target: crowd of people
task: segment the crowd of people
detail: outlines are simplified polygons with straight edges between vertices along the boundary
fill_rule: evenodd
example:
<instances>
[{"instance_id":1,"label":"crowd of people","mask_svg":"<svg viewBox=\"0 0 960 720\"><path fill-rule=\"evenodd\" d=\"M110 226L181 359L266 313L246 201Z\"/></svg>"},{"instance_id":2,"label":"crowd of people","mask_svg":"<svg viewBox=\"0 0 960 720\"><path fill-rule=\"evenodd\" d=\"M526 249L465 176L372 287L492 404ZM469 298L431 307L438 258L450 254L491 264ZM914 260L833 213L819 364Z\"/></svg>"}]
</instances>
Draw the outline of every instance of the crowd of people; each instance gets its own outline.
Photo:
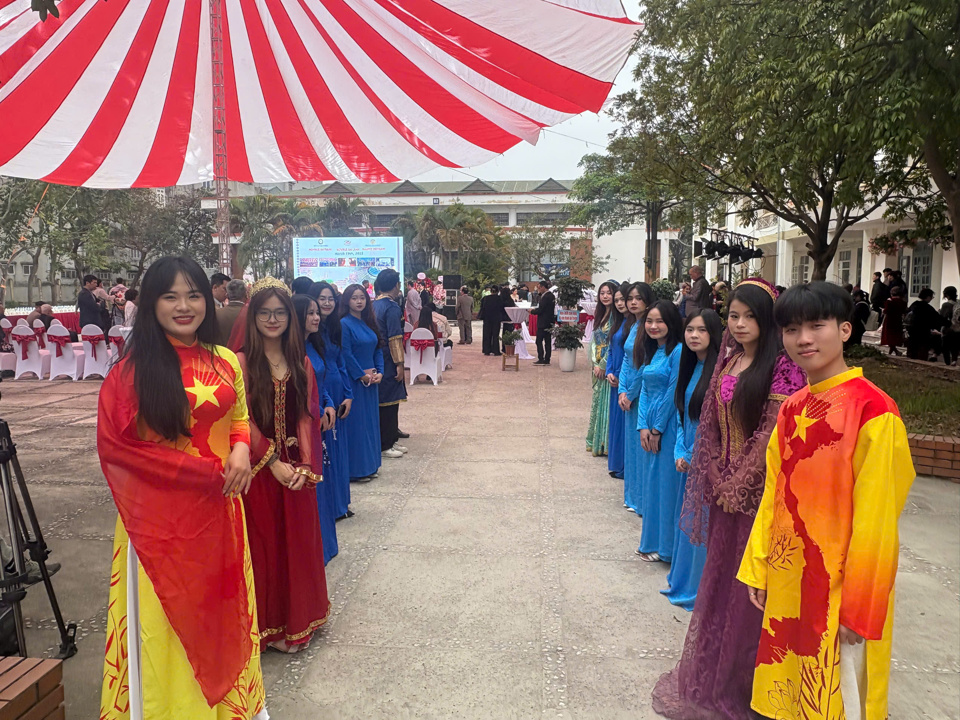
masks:
<instances>
[{"instance_id":1,"label":"crowd of people","mask_svg":"<svg viewBox=\"0 0 960 720\"><path fill-rule=\"evenodd\" d=\"M683 304L657 299L649 284L606 282L600 286L591 347L593 395L585 449L607 459L608 474L623 481L623 506L639 517L637 554L642 562L668 564L661 592L671 604L693 612L678 665L660 678L653 690L653 709L675 720L778 718L886 718L893 611L893 589L898 560L897 523L914 476L906 431L893 401L844 361L843 348L854 332L855 302L848 290L822 281L796 286L782 293L763 279L744 279L723 300L724 323L716 309L714 292L696 268Z\"/></svg>"},{"instance_id":2,"label":"crowd of people","mask_svg":"<svg viewBox=\"0 0 960 720\"><path fill-rule=\"evenodd\" d=\"M399 406L405 399L401 278L393 268L379 272L373 299L360 283L339 291L331 284L298 277L291 288L270 277L248 286L242 280L216 275L210 281L195 260L169 256L153 263L143 277L130 338L113 363L100 391L97 439L101 465L119 511L111 576L106 649L100 718L175 717L267 718L259 653L267 649L291 654L303 650L331 612L324 566L337 555L336 521L350 517L350 483L374 480L385 458L398 459L408 452L400 443Z\"/></svg>"}]
</instances>

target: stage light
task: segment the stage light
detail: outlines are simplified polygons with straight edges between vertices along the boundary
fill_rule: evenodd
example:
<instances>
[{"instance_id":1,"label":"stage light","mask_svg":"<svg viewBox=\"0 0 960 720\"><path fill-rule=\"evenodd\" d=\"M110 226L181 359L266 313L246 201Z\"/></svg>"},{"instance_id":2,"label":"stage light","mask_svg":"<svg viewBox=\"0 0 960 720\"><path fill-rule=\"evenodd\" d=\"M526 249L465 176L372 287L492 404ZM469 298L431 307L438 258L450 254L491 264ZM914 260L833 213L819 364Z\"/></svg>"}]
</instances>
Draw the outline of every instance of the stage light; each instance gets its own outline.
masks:
<instances>
[{"instance_id":1,"label":"stage light","mask_svg":"<svg viewBox=\"0 0 960 720\"><path fill-rule=\"evenodd\" d=\"M717 251L717 257L721 258L727 256L730 252L731 248L726 242L722 241L717 244L716 253Z\"/></svg>"},{"instance_id":2,"label":"stage light","mask_svg":"<svg viewBox=\"0 0 960 720\"><path fill-rule=\"evenodd\" d=\"M704 253L707 259L713 259L716 257L717 247L717 243L713 241L707 241L704 247Z\"/></svg>"}]
</instances>

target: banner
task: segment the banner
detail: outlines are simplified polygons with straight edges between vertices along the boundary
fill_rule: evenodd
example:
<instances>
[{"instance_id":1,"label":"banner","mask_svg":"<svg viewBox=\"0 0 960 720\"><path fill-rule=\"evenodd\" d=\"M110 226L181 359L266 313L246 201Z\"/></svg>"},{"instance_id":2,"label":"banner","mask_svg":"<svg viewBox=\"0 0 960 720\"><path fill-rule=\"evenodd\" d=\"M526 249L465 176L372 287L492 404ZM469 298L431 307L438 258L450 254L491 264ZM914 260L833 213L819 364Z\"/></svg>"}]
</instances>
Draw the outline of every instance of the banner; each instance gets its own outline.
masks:
<instances>
[{"instance_id":1,"label":"banner","mask_svg":"<svg viewBox=\"0 0 960 720\"><path fill-rule=\"evenodd\" d=\"M351 284L358 284L367 279L372 286L380 271L387 268L395 268L400 274L402 284L403 278L403 237L318 237L314 238L294 238L293 243L294 266L295 276L307 276L318 282L325 281L335 285L341 292Z\"/></svg>"}]
</instances>

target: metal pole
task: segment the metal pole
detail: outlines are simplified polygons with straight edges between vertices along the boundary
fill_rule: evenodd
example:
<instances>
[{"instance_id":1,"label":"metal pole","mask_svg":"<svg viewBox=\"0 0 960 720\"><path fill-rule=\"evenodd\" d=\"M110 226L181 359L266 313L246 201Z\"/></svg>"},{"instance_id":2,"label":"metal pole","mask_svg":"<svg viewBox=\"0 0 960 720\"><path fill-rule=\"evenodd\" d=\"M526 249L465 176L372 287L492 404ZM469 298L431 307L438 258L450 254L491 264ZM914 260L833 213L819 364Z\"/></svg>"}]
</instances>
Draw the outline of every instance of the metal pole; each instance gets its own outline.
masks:
<instances>
[{"instance_id":1,"label":"metal pole","mask_svg":"<svg viewBox=\"0 0 960 720\"><path fill-rule=\"evenodd\" d=\"M209 17L210 21L213 104L213 166L217 207L217 228L219 243L219 260L221 272L232 276L231 227L229 201L229 190L227 178L227 141L223 62L223 41L221 0L209 0Z\"/></svg>"}]
</instances>

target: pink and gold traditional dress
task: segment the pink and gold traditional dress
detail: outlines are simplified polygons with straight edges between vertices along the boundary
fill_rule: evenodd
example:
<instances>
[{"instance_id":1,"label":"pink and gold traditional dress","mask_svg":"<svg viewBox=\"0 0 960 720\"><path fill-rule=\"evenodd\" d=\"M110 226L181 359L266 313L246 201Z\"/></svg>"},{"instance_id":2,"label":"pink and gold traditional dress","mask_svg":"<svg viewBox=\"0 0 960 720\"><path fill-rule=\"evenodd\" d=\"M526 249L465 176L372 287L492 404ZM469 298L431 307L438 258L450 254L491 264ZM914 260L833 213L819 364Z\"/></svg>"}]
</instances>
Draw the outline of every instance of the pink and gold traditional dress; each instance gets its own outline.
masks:
<instances>
[{"instance_id":1,"label":"pink and gold traditional dress","mask_svg":"<svg viewBox=\"0 0 960 720\"><path fill-rule=\"evenodd\" d=\"M783 403L767 452L767 473L764 493L738 575L742 583L768 591L754 679L752 708L763 715L778 720L859 720L848 711L857 706L859 717L872 720L886 719L893 617L894 587L899 552L898 521L915 475L905 429L895 403L854 368L832 378L800 390ZM851 685L845 680L841 694L841 655L854 649L838 643L841 623L865 638L865 668L850 690L860 697L844 697Z\"/></svg>"},{"instance_id":2,"label":"pink and gold traditional dress","mask_svg":"<svg viewBox=\"0 0 960 720\"><path fill-rule=\"evenodd\" d=\"M233 444L250 440L242 375L236 356L225 348L199 345L186 346L170 339L177 353L190 410L190 435L171 442L160 437L139 419L131 362L126 358L108 374L99 395L98 448L102 467L118 509L107 620L107 643L101 699L100 720L248 720L265 714L253 575L241 499L224 497L222 470Z\"/></svg>"}]
</instances>

